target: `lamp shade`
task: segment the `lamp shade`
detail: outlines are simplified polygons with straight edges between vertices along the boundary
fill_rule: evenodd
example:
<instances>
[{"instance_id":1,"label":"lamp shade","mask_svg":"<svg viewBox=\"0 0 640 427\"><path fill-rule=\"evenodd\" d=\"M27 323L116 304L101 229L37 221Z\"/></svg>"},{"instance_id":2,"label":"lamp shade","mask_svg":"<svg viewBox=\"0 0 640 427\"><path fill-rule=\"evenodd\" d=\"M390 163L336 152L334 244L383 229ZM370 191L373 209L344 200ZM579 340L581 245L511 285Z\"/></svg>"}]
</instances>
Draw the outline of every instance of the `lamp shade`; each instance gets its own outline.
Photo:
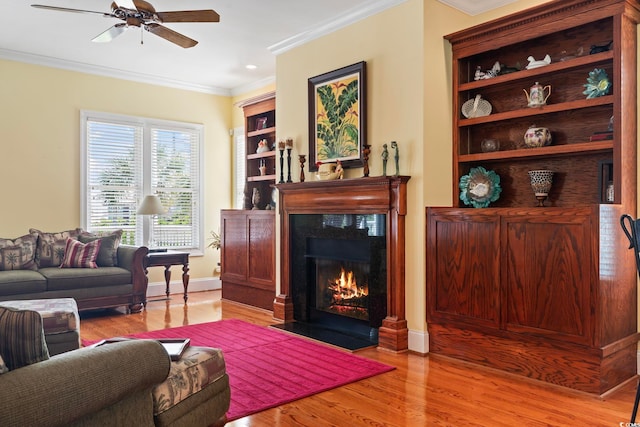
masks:
<instances>
[{"instance_id":1,"label":"lamp shade","mask_svg":"<svg viewBox=\"0 0 640 427\"><path fill-rule=\"evenodd\" d=\"M138 209L137 214L142 215L157 215L164 214L165 210L161 202L159 197L155 195L147 195L143 200Z\"/></svg>"}]
</instances>

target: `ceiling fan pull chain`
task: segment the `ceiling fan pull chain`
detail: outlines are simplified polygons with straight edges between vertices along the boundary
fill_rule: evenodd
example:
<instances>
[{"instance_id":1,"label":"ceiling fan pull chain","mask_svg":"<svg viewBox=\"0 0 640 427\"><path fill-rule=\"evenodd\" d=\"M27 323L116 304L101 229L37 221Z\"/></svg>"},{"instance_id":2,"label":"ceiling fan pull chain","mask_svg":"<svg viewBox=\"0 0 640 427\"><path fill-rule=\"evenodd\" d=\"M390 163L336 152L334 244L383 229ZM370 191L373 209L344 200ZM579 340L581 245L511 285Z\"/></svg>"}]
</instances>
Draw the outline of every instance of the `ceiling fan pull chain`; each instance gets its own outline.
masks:
<instances>
[{"instance_id":1,"label":"ceiling fan pull chain","mask_svg":"<svg viewBox=\"0 0 640 427\"><path fill-rule=\"evenodd\" d=\"M141 36L140 41L142 46L144 44L143 37L144 30L143 32L143 26L140 26Z\"/></svg>"}]
</instances>

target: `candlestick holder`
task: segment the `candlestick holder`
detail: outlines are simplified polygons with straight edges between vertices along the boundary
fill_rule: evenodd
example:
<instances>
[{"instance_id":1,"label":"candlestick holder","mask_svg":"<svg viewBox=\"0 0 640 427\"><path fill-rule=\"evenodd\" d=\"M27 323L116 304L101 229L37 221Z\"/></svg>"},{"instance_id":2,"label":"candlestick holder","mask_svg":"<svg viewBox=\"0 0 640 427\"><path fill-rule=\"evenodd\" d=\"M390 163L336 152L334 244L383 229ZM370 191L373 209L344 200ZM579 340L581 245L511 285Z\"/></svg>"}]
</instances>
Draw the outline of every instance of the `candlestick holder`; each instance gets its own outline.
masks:
<instances>
[{"instance_id":1,"label":"candlestick holder","mask_svg":"<svg viewBox=\"0 0 640 427\"><path fill-rule=\"evenodd\" d=\"M300 182L304 182L305 181L304 166L306 160L306 156L304 155L299 155L299 161L301 170L300 171Z\"/></svg>"},{"instance_id":2,"label":"candlestick holder","mask_svg":"<svg viewBox=\"0 0 640 427\"><path fill-rule=\"evenodd\" d=\"M280 141L279 145L280 161L280 175L279 184L285 183L284 178L284 161L283 157L284 151L284 143Z\"/></svg>"},{"instance_id":3,"label":"candlestick holder","mask_svg":"<svg viewBox=\"0 0 640 427\"><path fill-rule=\"evenodd\" d=\"M291 148L287 148L287 183L291 183L293 182L291 176Z\"/></svg>"}]
</instances>

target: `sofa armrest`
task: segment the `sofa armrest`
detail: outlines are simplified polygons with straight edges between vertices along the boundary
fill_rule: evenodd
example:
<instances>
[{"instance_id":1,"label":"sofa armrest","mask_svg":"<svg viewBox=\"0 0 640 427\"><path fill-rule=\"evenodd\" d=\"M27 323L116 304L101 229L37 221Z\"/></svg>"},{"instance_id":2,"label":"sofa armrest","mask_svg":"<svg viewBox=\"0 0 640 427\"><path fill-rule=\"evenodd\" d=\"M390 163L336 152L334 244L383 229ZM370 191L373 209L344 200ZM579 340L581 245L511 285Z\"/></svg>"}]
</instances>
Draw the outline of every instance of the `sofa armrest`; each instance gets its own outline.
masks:
<instances>
[{"instance_id":1,"label":"sofa armrest","mask_svg":"<svg viewBox=\"0 0 640 427\"><path fill-rule=\"evenodd\" d=\"M120 245L117 252L118 260L118 266L126 269L130 271L132 275L133 293L133 303L130 308L132 312L139 311L146 303L146 297L148 281L146 274L146 266L145 259L149 251L147 247L143 246L139 247L134 246Z\"/></svg>"},{"instance_id":2,"label":"sofa armrest","mask_svg":"<svg viewBox=\"0 0 640 427\"><path fill-rule=\"evenodd\" d=\"M61 354L44 361L11 371L0 376L0 425L7 426L19 425L24 426L63 426L87 415L92 414L126 398L128 395L148 389L150 394L153 386L165 380L170 369L170 360L165 350L158 342L150 340L132 340L105 345L95 348L85 348Z\"/></svg>"}]
</instances>

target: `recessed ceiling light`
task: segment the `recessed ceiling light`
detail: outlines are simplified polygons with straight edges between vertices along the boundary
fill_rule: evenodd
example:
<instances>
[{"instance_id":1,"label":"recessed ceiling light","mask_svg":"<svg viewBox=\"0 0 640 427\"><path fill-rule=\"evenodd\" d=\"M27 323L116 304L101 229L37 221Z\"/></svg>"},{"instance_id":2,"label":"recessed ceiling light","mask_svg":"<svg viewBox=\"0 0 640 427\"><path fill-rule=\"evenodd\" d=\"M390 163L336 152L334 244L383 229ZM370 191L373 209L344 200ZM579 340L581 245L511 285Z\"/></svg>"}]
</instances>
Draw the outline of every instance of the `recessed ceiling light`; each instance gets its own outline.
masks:
<instances>
[{"instance_id":1,"label":"recessed ceiling light","mask_svg":"<svg viewBox=\"0 0 640 427\"><path fill-rule=\"evenodd\" d=\"M247 66L246 64L246 68L250 70L253 70L257 68L257 66L252 64L248 64Z\"/></svg>"}]
</instances>

